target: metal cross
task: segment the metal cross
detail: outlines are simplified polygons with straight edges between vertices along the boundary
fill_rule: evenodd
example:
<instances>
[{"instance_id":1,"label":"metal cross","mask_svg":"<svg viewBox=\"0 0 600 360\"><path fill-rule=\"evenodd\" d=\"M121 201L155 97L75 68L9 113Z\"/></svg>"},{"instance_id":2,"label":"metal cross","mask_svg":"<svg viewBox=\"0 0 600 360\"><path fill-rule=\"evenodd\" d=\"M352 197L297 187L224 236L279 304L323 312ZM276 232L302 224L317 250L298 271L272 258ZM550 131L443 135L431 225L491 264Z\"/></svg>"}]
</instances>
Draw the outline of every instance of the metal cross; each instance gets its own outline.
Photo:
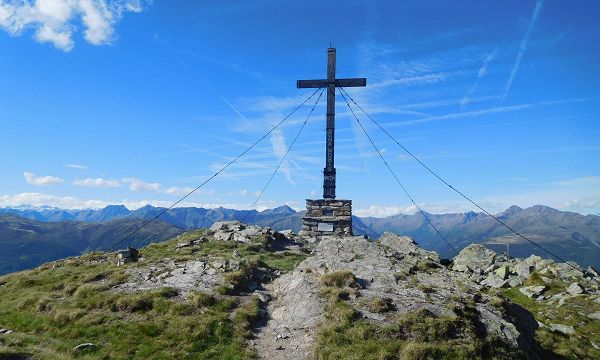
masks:
<instances>
[{"instance_id":1,"label":"metal cross","mask_svg":"<svg viewBox=\"0 0 600 360\"><path fill-rule=\"evenodd\" d=\"M328 199L335 199L335 194L336 170L334 166L334 144L335 122L335 87L362 87L366 86L366 78L336 79L335 75L336 69L336 48L328 48L327 79L315 80L297 80L297 88L322 88L327 87L327 94L326 135L326 165L323 172L324 176L323 189L323 198Z\"/></svg>"}]
</instances>

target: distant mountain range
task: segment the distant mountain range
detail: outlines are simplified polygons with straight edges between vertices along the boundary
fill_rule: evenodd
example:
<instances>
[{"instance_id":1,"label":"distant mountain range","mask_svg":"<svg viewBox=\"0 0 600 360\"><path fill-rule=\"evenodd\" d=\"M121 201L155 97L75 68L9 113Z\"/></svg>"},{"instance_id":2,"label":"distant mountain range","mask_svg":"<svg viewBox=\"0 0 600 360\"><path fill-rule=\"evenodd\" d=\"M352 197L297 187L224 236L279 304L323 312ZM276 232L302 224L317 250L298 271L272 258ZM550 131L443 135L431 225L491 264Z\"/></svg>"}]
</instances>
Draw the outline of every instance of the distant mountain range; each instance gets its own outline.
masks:
<instances>
[{"instance_id":1,"label":"distant mountain range","mask_svg":"<svg viewBox=\"0 0 600 360\"><path fill-rule=\"evenodd\" d=\"M4 249L0 254L0 274L34 266L43 262L96 249L107 249L146 219L153 218L165 208L146 206L132 211L120 204L98 209L72 210L45 207L41 208L0 208L0 246ZM538 205L525 209L514 206L497 215L503 221L527 237L565 259L576 261L581 264L600 267L600 216L559 211L545 206ZM292 229L299 232L304 211L297 212L287 205L259 212L221 208L212 209L196 208L176 208L168 210L158 221L139 233L134 240L137 246L153 241L161 241L185 230L210 227L215 221L238 220L270 227L276 230ZM452 245L459 250L471 243L483 243L498 251L505 251L508 242L510 255L520 257L535 254L545 257L550 256L535 246L515 236L507 229L483 213L466 212L468 213L428 214L429 218ZM420 213L412 215L396 215L383 218L353 218L354 233L377 238L384 230L411 236L424 248L435 251L446 257L455 255L426 222Z\"/></svg>"}]
</instances>

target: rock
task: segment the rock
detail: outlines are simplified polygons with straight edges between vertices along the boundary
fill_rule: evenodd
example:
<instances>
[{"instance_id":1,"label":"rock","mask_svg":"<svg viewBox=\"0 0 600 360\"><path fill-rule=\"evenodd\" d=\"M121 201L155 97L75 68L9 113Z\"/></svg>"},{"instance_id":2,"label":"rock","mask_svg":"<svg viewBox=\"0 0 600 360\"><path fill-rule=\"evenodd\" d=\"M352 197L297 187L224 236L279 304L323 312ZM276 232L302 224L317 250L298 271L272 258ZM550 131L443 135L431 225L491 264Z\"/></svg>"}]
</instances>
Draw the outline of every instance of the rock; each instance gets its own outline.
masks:
<instances>
[{"instance_id":1,"label":"rock","mask_svg":"<svg viewBox=\"0 0 600 360\"><path fill-rule=\"evenodd\" d=\"M554 265L554 261L550 259L544 259L539 261L537 261L534 265L536 270L541 272L542 270L550 268L548 267Z\"/></svg>"},{"instance_id":2,"label":"rock","mask_svg":"<svg viewBox=\"0 0 600 360\"><path fill-rule=\"evenodd\" d=\"M290 237L292 235L294 235L294 233L292 229L288 229L284 230L278 231L279 233L285 235L283 236Z\"/></svg>"},{"instance_id":3,"label":"rock","mask_svg":"<svg viewBox=\"0 0 600 360\"><path fill-rule=\"evenodd\" d=\"M519 291L524 295L530 298L536 298L543 294L543 292L548 288L544 285L540 285L538 286L528 286L520 288Z\"/></svg>"},{"instance_id":4,"label":"rock","mask_svg":"<svg viewBox=\"0 0 600 360\"><path fill-rule=\"evenodd\" d=\"M497 254L493 251L480 244L471 244L463 249L454 259L454 264L459 264L466 265L472 268L477 268L486 269L493 264Z\"/></svg>"},{"instance_id":5,"label":"rock","mask_svg":"<svg viewBox=\"0 0 600 360\"><path fill-rule=\"evenodd\" d=\"M388 232L384 232L384 234L378 239L378 243L382 245L386 246L400 253L407 254L414 254L418 255L422 257L426 257L436 262L439 262L439 256L436 252L428 251L423 249L411 238L407 236L402 236L392 233Z\"/></svg>"},{"instance_id":6,"label":"rock","mask_svg":"<svg viewBox=\"0 0 600 360\"><path fill-rule=\"evenodd\" d=\"M199 245L199 244L208 242L208 238L204 237L201 237L193 241L193 245Z\"/></svg>"},{"instance_id":7,"label":"rock","mask_svg":"<svg viewBox=\"0 0 600 360\"><path fill-rule=\"evenodd\" d=\"M212 236L216 239L215 240L225 241L229 241L233 239L234 233L232 232L217 232Z\"/></svg>"},{"instance_id":8,"label":"rock","mask_svg":"<svg viewBox=\"0 0 600 360\"><path fill-rule=\"evenodd\" d=\"M512 288L519 286L523 284L522 279L523 278L519 277L515 276L516 277L511 277L509 280L509 286Z\"/></svg>"},{"instance_id":9,"label":"rock","mask_svg":"<svg viewBox=\"0 0 600 360\"><path fill-rule=\"evenodd\" d=\"M559 332L566 335L571 335L575 333L574 327L561 324L550 324L549 326L552 331Z\"/></svg>"},{"instance_id":10,"label":"rock","mask_svg":"<svg viewBox=\"0 0 600 360\"><path fill-rule=\"evenodd\" d=\"M6 334L10 334L14 332L13 331L8 329L0 329L0 335Z\"/></svg>"},{"instance_id":11,"label":"rock","mask_svg":"<svg viewBox=\"0 0 600 360\"><path fill-rule=\"evenodd\" d=\"M98 347L95 344L91 343L83 343L74 347L73 350L78 352L81 351L95 349Z\"/></svg>"},{"instance_id":12,"label":"rock","mask_svg":"<svg viewBox=\"0 0 600 360\"><path fill-rule=\"evenodd\" d=\"M504 280L508 279L509 275L510 275L510 271L509 267L505 265L506 266L502 266L499 268L494 272L499 278Z\"/></svg>"},{"instance_id":13,"label":"rock","mask_svg":"<svg viewBox=\"0 0 600 360\"><path fill-rule=\"evenodd\" d=\"M542 261L542 258L539 256L535 255L531 255L522 262L524 262L535 267L535 266L538 262Z\"/></svg>"},{"instance_id":14,"label":"rock","mask_svg":"<svg viewBox=\"0 0 600 360\"><path fill-rule=\"evenodd\" d=\"M597 320L600 320L600 311L597 311L595 312L587 315L588 319L589 318Z\"/></svg>"},{"instance_id":15,"label":"rock","mask_svg":"<svg viewBox=\"0 0 600 360\"><path fill-rule=\"evenodd\" d=\"M139 252L136 248L129 247L128 249L119 251L117 254L117 264L118 266L123 265L126 263L133 262L137 262L139 258Z\"/></svg>"},{"instance_id":16,"label":"rock","mask_svg":"<svg viewBox=\"0 0 600 360\"><path fill-rule=\"evenodd\" d=\"M181 242L176 245L176 249L180 249L182 248L189 247L193 246L193 242L191 241L184 241L186 242Z\"/></svg>"},{"instance_id":17,"label":"rock","mask_svg":"<svg viewBox=\"0 0 600 360\"><path fill-rule=\"evenodd\" d=\"M244 234L236 232L234 232L233 235L232 240L237 242L244 243L248 243L250 242L250 238Z\"/></svg>"},{"instance_id":18,"label":"rock","mask_svg":"<svg viewBox=\"0 0 600 360\"><path fill-rule=\"evenodd\" d=\"M584 290L577 282L573 282L566 290L569 294L574 295L582 294L584 291Z\"/></svg>"},{"instance_id":19,"label":"rock","mask_svg":"<svg viewBox=\"0 0 600 360\"><path fill-rule=\"evenodd\" d=\"M452 269L453 271L464 272L470 272L471 270L467 265L461 264L455 264Z\"/></svg>"},{"instance_id":20,"label":"rock","mask_svg":"<svg viewBox=\"0 0 600 360\"><path fill-rule=\"evenodd\" d=\"M527 258L525 261L518 263L515 267L515 273L521 277L525 279L528 279L531 275L533 271L535 268L535 266L527 262Z\"/></svg>"},{"instance_id":21,"label":"rock","mask_svg":"<svg viewBox=\"0 0 600 360\"><path fill-rule=\"evenodd\" d=\"M484 273L487 274L491 272L492 272L498 268L499 267L495 264L493 264L491 265L484 270Z\"/></svg>"},{"instance_id":22,"label":"rock","mask_svg":"<svg viewBox=\"0 0 600 360\"><path fill-rule=\"evenodd\" d=\"M237 231L244 229L244 225L241 222L237 221L222 221L218 222L215 222L209 229L215 232L222 231L226 231L230 232Z\"/></svg>"},{"instance_id":23,"label":"rock","mask_svg":"<svg viewBox=\"0 0 600 360\"><path fill-rule=\"evenodd\" d=\"M586 272L586 277L590 277L598 279L599 277L600 279L600 273L594 268L590 266L588 266L587 270L586 268L587 274Z\"/></svg>"},{"instance_id":24,"label":"rock","mask_svg":"<svg viewBox=\"0 0 600 360\"><path fill-rule=\"evenodd\" d=\"M556 266L556 275L563 280L568 281L568 280L577 279L583 277L583 272L579 266L573 262L567 263L558 263L554 266Z\"/></svg>"},{"instance_id":25,"label":"rock","mask_svg":"<svg viewBox=\"0 0 600 360\"><path fill-rule=\"evenodd\" d=\"M253 295L257 297L262 303L266 303L270 301L271 300L271 296L267 293L266 292L257 290L258 291L254 291Z\"/></svg>"},{"instance_id":26,"label":"rock","mask_svg":"<svg viewBox=\"0 0 600 360\"><path fill-rule=\"evenodd\" d=\"M505 288L509 287L509 285L508 281L500 278L495 275L491 274L479 284L493 288Z\"/></svg>"}]
</instances>

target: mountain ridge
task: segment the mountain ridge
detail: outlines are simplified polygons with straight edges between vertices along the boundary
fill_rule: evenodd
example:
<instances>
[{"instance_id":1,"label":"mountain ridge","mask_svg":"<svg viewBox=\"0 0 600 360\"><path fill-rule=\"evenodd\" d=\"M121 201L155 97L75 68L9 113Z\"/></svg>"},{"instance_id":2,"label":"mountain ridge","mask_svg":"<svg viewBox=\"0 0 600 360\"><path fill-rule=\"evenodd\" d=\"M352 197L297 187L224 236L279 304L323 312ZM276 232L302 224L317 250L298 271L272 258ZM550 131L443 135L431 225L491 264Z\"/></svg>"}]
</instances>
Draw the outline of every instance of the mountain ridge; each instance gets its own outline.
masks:
<instances>
[{"instance_id":1,"label":"mountain ridge","mask_svg":"<svg viewBox=\"0 0 600 360\"><path fill-rule=\"evenodd\" d=\"M540 204L524 209L517 206L512 206L496 215L504 222L532 240L567 260L572 260L582 264L600 267L600 217L596 215L584 215L572 212L563 212ZM511 255L525 257L533 254L545 257L550 255L517 236L482 212L467 211L462 213L432 214L426 215L452 245L459 250L472 243L482 243L498 252L506 251L506 244ZM160 218L161 225L157 228L161 231L174 231L207 228L218 221L235 220L263 226L268 226L278 231L290 229L296 232L301 231L303 211L296 211L288 206L284 205L276 208L261 211L220 208L210 209L190 207L169 209ZM142 221L153 218L166 209L149 205L132 211L121 205L112 205L101 209L69 210L45 207L36 209L29 207L0 209L0 214L10 214L41 223L55 223L59 225L50 225L55 234L51 235L41 230L36 239L42 243L48 238L57 240L57 234L65 234L59 228L60 224L77 223L76 227L85 224L99 224L93 226L115 227L115 231L120 232L119 223L110 223L114 221ZM376 238L386 231L413 237L423 248L437 252L444 257L453 257L454 253L424 219L421 214L400 214L382 218L353 216L354 234ZM16 240L23 238L23 232L13 231L6 237L13 236L10 246L17 246ZM78 232L72 242L90 241ZM5 259L13 263L18 261L18 257ZM87 249L76 246L81 252ZM65 256L74 255L65 251ZM113 242L119 239L105 239ZM58 259L50 257L46 261ZM38 265L32 262L29 266Z\"/></svg>"}]
</instances>

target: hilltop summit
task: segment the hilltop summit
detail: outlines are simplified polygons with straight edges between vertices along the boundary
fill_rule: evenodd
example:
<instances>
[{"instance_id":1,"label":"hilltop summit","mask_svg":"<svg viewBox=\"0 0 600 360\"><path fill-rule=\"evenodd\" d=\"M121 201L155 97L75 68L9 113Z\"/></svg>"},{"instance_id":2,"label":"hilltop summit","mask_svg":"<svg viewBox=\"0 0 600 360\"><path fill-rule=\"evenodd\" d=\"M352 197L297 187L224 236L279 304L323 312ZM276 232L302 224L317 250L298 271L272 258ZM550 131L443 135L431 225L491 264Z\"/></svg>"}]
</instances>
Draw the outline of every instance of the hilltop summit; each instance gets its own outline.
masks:
<instances>
[{"instance_id":1,"label":"hilltop summit","mask_svg":"<svg viewBox=\"0 0 600 360\"><path fill-rule=\"evenodd\" d=\"M437 253L422 249L412 238L387 232L375 242L359 237L302 237L290 231L277 232L268 227L226 221L216 223L209 229L185 233L163 243L152 244L140 249L138 262L116 261L115 253L92 253L49 263L33 270L0 277L0 355L24 359L49 357L126 358L154 357L195 359L214 358L241 359L254 357L273 359L346 358L497 358L501 359L598 358L600 351L596 340L600 325L600 295L597 272L591 268L585 273L577 264L563 264L533 256L526 259L509 258L477 244L467 247L451 262L440 258Z\"/></svg>"}]
</instances>

